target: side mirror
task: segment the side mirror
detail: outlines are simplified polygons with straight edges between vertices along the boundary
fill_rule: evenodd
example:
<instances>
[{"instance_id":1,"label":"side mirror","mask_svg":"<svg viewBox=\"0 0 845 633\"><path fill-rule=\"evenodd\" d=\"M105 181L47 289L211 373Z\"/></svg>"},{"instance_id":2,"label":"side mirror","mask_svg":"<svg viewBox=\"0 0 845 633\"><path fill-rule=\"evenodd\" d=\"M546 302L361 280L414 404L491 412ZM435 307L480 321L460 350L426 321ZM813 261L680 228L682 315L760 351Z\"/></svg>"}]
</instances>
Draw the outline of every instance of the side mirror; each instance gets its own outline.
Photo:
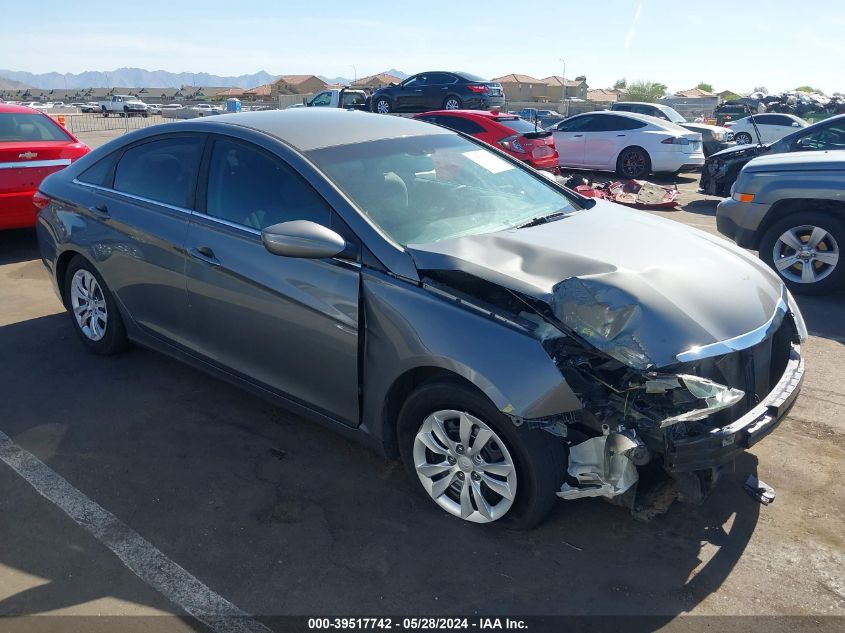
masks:
<instances>
[{"instance_id":1,"label":"side mirror","mask_svg":"<svg viewBox=\"0 0 845 633\"><path fill-rule=\"evenodd\" d=\"M302 258L327 258L336 256L345 250L346 244L342 237L330 229L311 221L303 220L297 220L275 224L265 228L261 234L262 241L266 249L274 255Z\"/></svg>"},{"instance_id":2,"label":"side mirror","mask_svg":"<svg viewBox=\"0 0 845 633\"><path fill-rule=\"evenodd\" d=\"M796 121L797 122L792 122L792 127L800 127L800 124Z\"/></svg>"}]
</instances>

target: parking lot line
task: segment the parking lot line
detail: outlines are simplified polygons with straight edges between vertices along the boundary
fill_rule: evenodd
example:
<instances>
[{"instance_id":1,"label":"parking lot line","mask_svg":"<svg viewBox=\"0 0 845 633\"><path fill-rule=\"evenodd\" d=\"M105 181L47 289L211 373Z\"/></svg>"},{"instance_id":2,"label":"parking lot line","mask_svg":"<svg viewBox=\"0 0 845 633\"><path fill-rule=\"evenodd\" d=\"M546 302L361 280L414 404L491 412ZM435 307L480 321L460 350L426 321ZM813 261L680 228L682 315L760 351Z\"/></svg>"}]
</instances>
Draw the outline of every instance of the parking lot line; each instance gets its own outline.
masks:
<instances>
[{"instance_id":1,"label":"parking lot line","mask_svg":"<svg viewBox=\"0 0 845 633\"><path fill-rule=\"evenodd\" d=\"M0 459L26 481L41 495L58 507L74 521L107 547L137 576L173 603L217 633L269 633L270 629L213 591L108 511L90 499L36 457L16 444L9 436L0 431Z\"/></svg>"}]
</instances>

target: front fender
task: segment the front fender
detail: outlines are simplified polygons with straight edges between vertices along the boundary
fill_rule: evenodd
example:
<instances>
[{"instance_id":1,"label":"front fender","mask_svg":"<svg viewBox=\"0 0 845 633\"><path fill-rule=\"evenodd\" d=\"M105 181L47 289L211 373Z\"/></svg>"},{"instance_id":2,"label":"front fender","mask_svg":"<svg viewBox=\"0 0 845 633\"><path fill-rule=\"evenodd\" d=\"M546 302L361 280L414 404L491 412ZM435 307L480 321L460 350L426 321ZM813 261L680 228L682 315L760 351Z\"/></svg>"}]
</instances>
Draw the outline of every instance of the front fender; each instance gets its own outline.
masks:
<instances>
[{"instance_id":1,"label":"front fender","mask_svg":"<svg viewBox=\"0 0 845 633\"><path fill-rule=\"evenodd\" d=\"M397 280L387 275L365 270L362 276L362 296L365 327L363 358L363 420L367 423L382 419L384 402L394 382L405 373L417 368L440 368L461 376L477 387L503 412L522 418L538 418L580 409L581 403L538 340L485 315L477 313L410 283Z\"/></svg>"}]
</instances>

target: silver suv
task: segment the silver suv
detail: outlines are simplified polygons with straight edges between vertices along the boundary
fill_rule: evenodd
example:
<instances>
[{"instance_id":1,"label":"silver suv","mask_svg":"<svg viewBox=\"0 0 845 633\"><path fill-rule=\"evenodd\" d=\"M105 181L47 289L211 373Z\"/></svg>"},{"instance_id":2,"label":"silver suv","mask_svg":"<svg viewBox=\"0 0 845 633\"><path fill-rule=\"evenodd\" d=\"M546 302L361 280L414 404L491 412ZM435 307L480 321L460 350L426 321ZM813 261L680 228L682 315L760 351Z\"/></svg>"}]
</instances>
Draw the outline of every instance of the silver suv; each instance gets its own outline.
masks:
<instances>
[{"instance_id":1,"label":"silver suv","mask_svg":"<svg viewBox=\"0 0 845 633\"><path fill-rule=\"evenodd\" d=\"M845 283L845 264L841 260L841 249L845 244L845 150L808 153L765 155L750 161L742 170L731 191L731 197L724 200L717 206L717 224L719 231L743 247L758 250L761 258L777 272L792 292L808 294L819 294L842 288Z\"/></svg>"}]
</instances>

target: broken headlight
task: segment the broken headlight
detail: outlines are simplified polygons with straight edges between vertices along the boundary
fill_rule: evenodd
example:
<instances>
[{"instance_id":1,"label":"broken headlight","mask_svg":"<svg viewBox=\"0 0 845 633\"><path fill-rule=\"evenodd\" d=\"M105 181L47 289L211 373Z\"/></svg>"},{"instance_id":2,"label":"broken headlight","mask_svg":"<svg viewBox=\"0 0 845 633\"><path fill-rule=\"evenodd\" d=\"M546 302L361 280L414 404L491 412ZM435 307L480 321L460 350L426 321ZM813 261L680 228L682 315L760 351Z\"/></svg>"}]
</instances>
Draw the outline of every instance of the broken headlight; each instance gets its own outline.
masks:
<instances>
[{"instance_id":1,"label":"broken headlight","mask_svg":"<svg viewBox=\"0 0 845 633\"><path fill-rule=\"evenodd\" d=\"M663 393L675 389L684 388L695 400L702 401L704 405L683 413L664 418L659 424L663 428L677 423L701 420L716 412L730 407L742 400L745 395L744 391L726 386L705 378L692 375L681 374L676 376L659 376L645 383L646 393Z\"/></svg>"}]
</instances>

